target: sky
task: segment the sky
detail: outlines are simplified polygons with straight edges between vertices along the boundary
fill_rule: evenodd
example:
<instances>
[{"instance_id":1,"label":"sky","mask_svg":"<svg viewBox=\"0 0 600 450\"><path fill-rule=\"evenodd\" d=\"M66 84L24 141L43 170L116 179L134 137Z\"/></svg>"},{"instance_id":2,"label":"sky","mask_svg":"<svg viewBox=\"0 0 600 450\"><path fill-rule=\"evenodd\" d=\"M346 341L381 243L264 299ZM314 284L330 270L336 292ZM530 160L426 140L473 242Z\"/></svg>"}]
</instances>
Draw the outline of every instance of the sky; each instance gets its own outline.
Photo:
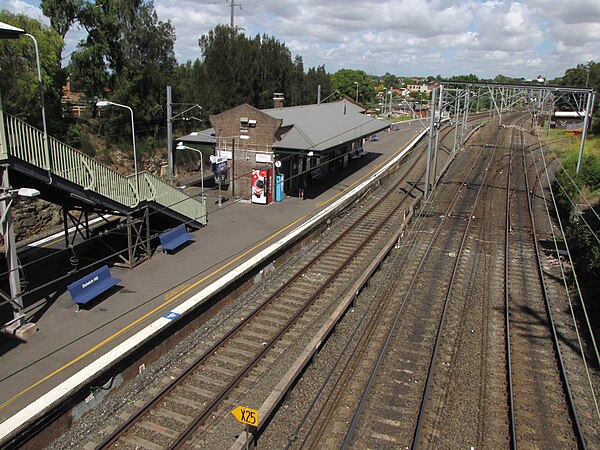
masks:
<instances>
[{"instance_id":1,"label":"sky","mask_svg":"<svg viewBox=\"0 0 600 450\"><path fill-rule=\"evenodd\" d=\"M286 44L293 56L301 55L305 69L323 65L330 74L342 68L362 70L371 75L383 75L388 72L398 76L443 76L474 74L481 78L492 78L499 74L511 77L533 79L540 75L549 79L564 75L566 69L592 60L600 62L600 0L526 0L520 1L440 0L235 0L235 25L250 37L265 34L275 37ZM153 0L160 21L169 20L176 30L175 54L180 63L201 58L197 39L218 24L230 24L230 0ZM0 8L37 18L48 24L39 7L39 0L0 0ZM72 51L83 36L82 30L75 29L67 35L65 55Z\"/></svg>"}]
</instances>

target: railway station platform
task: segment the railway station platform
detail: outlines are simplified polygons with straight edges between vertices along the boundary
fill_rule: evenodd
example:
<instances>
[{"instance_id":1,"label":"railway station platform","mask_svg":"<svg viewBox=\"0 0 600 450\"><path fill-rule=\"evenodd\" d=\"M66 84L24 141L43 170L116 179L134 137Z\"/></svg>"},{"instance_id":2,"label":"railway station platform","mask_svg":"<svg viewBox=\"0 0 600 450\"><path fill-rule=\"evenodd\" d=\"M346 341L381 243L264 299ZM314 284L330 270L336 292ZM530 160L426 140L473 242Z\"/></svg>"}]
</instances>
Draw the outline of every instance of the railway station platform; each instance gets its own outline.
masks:
<instances>
[{"instance_id":1,"label":"railway station platform","mask_svg":"<svg viewBox=\"0 0 600 450\"><path fill-rule=\"evenodd\" d=\"M148 260L131 270L117 267L111 268L112 275L123 280L110 295L80 311L67 292L42 307L36 314L37 331L26 343L0 335L0 444L24 423L42 414L46 408L59 401L116 358L143 342L171 321L195 307L202 298L221 288L232 279L259 261L263 261L304 230L312 226L332 208L394 163L407 148L423 136L424 130L418 121L402 124L399 130L379 133L379 141L365 143L367 154L351 162L346 169L334 173L328 179L320 179L307 189L305 200L288 194L283 201L264 206L241 200L224 202L218 207L218 193L213 190L207 192L208 225L194 232L191 242L168 254L157 252Z\"/></svg>"}]
</instances>

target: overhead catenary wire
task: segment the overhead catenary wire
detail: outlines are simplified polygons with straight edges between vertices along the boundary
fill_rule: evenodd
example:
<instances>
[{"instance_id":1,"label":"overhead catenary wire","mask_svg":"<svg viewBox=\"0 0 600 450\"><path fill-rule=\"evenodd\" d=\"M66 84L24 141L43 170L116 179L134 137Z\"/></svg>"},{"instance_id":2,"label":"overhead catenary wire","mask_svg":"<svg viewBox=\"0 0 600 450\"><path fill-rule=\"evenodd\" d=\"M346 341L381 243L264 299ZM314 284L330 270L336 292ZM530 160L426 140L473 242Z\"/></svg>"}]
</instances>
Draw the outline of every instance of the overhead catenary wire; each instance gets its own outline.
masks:
<instances>
[{"instance_id":1,"label":"overhead catenary wire","mask_svg":"<svg viewBox=\"0 0 600 450\"><path fill-rule=\"evenodd\" d=\"M576 335L581 357L583 362L590 390L596 411L596 416L600 419L600 410L591 375L584 347L580 329L575 313L575 308L571 299L570 288L568 281L568 277L562 264L559 264L560 271L566 298L568 303L573 325ZM549 228L552 234L552 239L556 253L558 256L559 245L552 219L552 215L549 208L550 203L546 196L546 191L543 187L542 182L542 176L536 164L534 164L537 179L539 184L548 223ZM548 174L548 169L542 153L541 161L543 159L544 168L543 172L545 173L547 181L547 188L553 197L552 188ZM588 333L590 333L592 341L594 340L593 331L588 326ZM579 294L579 302L585 307L583 298ZM596 365L600 365L600 361L596 358ZM544 152L540 145L540 153ZM555 209L556 217L559 217L558 213ZM559 234L559 238L565 238ZM576 276L575 271L573 267L574 276ZM557 204L553 202L554 207Z\"/></svg>"}]
</instances>

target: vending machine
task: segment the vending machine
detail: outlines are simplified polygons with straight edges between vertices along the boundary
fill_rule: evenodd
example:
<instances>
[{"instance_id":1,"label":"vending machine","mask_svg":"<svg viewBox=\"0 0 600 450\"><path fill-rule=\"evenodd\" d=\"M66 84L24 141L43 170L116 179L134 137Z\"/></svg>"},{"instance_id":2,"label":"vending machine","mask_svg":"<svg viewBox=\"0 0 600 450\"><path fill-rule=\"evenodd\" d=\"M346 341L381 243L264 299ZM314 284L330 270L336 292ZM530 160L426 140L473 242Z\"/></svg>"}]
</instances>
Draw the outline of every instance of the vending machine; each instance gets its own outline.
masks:
<instances>
[{"instance_id":1,"label":"vending machine","mask_svg":"<svg viewBox=\"0 0 600 450\"><path fill-rule=\"evenodd\" d=\"M270 203L270 195L269 170L267 169L253 169L252 174L252 195L251 199L252 203L261 204L266 204Z\"/></svg>"},{"instance_id":2,"label":"vending machine","mask_svg":"<svg viewBox=\"0 0 600 450\"><path fill-rule=\"evenodd\" d=\"M283 190L284 182L284 175L282 174L278 174L274 176L276 181L275 184L275 201L278 202L283 200L284 198L284 188Z\"/></svg>"}]
</instances>

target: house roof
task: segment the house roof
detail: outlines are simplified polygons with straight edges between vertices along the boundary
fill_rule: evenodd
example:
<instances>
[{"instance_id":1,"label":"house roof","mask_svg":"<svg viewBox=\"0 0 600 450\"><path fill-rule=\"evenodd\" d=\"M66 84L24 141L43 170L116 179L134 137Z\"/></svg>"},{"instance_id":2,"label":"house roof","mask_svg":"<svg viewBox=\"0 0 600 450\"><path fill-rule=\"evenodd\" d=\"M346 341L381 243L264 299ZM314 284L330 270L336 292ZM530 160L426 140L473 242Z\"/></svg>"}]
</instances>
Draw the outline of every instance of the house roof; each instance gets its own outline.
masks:
<instances>
[{"instance_id":1,"label":"house roof","mask_svg":"<svg viewBox=\"0 0 600 450\"><path fill-rule=\"evenodd\" d=\"M192 143L208 145L213 145L216 143L215 128L211 128L201 131L197 132L193 132L188 135L184 136L180 138L176 138L176 140L186 143Z\"/></svg>"},{"instance_id":2,"label":"house roof","mask_svg":"<svg viewBox=\"0 0 600 450\"><path fill-rule=\"evenodd\" d=\"M337 102L283 108L265 109L261 111L267 114L283 120L282 128L290 129L283 134L281 140L274 143L273 148L278 149L323 151L341 144L373 134L390 126L379 119L374 119L363 114L364 109L352 102L345 100Z\"/></svg>"},{"instance_id":3,"label":"house roof","mask_svg":"<svg viewBox=\"0 0 600 450\"><path fill-rule=\"evenodd\" d=\"M363 114L364 108L352 101L342 100L335 102L282 108L264 109L259 111L276 119L281 119L280 135L281 139L272 145L273 149L295 151L323 151L357 139L365 137L389 127L390 125L378 119L372 118ZM214 144L216 141L214 128L198 132L192 133L176 140L188 143Z\"/></svg>"}]
</instances>

